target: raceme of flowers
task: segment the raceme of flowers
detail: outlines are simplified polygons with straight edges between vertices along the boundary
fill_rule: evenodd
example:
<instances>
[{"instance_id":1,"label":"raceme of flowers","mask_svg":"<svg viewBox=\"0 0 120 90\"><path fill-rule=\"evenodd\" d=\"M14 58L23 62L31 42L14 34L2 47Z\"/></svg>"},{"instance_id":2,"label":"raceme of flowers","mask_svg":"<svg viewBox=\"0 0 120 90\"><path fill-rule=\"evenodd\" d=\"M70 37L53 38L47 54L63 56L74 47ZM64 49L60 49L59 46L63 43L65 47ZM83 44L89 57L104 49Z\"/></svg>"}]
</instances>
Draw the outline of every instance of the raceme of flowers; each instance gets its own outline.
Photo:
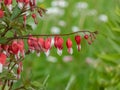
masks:
<instances>
[{"instance_id":1,"label":"raceme of flowers","mask_svg":"<svg viewBox=\"0 0 120 90\"><path fill-rule=\"evenodd\" d=\"M50 51L52 47L52 38L49 37L45 39L41 37L37 38L32 36L33 35L29 35L28 38L27 42L28 46L28 50L25 50L24 45L24 43L23 39L17 39L12 41L9 45L3 44L0 45L0 72L2 72L2 68L6 61L7 57L9 58L10 56L14 56L15 61L16 60L18 60L22 57L23 59L25 56L26 51L29 52L33 53L35 51L39 57L40 55L40 53L43 52L46 54L47 57L50 53ZM57 54L60 55L62 55L63 46L64 42L66 42L66 45L68 53L71 54L73 53L73 49L72 48L73 44L71 39L69 38L65 41L64 40L63 38L59 36L55 36L53 42L54 40L54 46L57 50ZM82 37L80 35L76 35L75 37L75 41L77 46L78 51L82 50L81 49L81 43ZM84 37L84 39L86 39L89 45L90 44L93 42L91 40L91 35L85 34ZM96 37L92 37L94 40L95 38ZM17 71L20 72L20 70ZM20 68L19 66L18 68Z\"/></svg>"}]
</instances>

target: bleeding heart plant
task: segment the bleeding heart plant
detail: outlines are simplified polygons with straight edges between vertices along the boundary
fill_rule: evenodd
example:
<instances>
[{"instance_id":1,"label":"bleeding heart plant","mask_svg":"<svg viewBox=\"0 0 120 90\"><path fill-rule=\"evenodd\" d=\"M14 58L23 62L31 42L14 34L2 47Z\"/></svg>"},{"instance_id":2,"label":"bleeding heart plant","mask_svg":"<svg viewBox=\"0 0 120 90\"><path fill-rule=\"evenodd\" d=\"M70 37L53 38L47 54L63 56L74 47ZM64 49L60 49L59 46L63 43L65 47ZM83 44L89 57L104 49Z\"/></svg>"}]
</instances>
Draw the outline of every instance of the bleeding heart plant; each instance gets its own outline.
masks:
<instances>
[{"instance_id":1,"label":"bleeding heart plant","mask_svg":"<svg viewBox=\"0 0 120 90\"><path fill-rule=\"evenodd\" d=\"M20 79L20 76L23 68L22 63L22 62L24 59L26 54L28 54L32 52L36 52L39 57L40 55L40 53L44 52L46 55L47 56L49 55L53 45L52 44L52 37L54 37L53 42L54 40L54 45L57 50L58 55L62 55L62 51L64 46L64 41L66 41L67 50L70 55L71 53L72 55L73 51L72 45L73 47L72 39L70 39L70 37L66 40L65 40L61 37L66 36L75 35L75 40L78 51L82 50L81 49L81 41L83 40L87 40L88 44L91 44L96 37L97 31L93 32L82 30L84 31L79 31L71 33L65 34L39 34L35 35L31 34L25 34L25 32L30 32L31 28L31 25L30 25L26 22L30 17L33 18L34 23L37 24L38 24L38 14L41 18L47 10L41 7L37 6L36 1L37 0L16 0L16 2L14 1L15 4L13 4L13 0L0 0L0 31L1 29L0 38L0 73L1 75L4 71L14 76L12 78L12 79L10 78L6 79L7 75L3 78L0 77L0 80L2 80L2 90L4 90L8 82L8 84L9 90L12 90L12 88L14 81ZM27 51L24 47L24 39L27 39L28 50ZM12 74L13 70L16 71L16 75L14 75ZM12 31L12 35L8 36L7 34ZM83 34L81 35L78 34L81 33ZM84 36L81 36L83 35L84 33ZM16 65L17 67L17 68L15 67ZM85 39L82 38L84 37Z\"/></svg>"}]
</instances>

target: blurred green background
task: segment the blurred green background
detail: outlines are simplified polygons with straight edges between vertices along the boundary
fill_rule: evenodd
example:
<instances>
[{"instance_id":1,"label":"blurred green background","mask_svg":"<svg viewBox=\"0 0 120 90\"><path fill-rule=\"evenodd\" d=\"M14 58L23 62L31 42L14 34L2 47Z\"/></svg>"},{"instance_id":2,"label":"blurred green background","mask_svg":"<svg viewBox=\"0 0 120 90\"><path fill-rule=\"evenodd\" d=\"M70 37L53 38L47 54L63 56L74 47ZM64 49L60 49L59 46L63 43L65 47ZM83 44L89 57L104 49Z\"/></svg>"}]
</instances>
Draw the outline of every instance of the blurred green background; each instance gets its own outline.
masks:
<instances>
[{"instance_id":1,"label":"blurred green background","mask_svg":"<svg viewBox=\"0 0 120 90\"><path fill-rule=\"evenodd\" d=\"M120 70L119 72L120 66L120 6L120 1L118 0L36 0L39 2L36 4L43 6L47 9L47 13L45 14L43 18L39 19L39 23L37 27L32 20L28 21L33 27L34 29L33 33L36 34L54 34L65 33L74 32L80 30L88 30L93 31L98 30L99 34L97 35L97 39L90 46L83 38L82 43L82 48L80 52L77 51L76 45L74 39L74 35L70 36L66 36L64 37L64 41L69 37L72 39L73 43L73 50L74 52L72 56L67 53L67 49L64 43L64 47L62 56L58 56L55 48L53 47L49 56L47 58L44 53L41 53L40 57L37 57L36 53L31 54L27 56L26 57L23 63L24 67L24 71L22 73L21 80L18 81L14 87L16 87L21 84L22 81L26 83L30 82L30 81L39 86L44 84L45 86L45 90L120 90ZM35 89L38 90L43 90L41 89ZM33 89L28 89L31 90Z\"/></svg>"}]
</instances>

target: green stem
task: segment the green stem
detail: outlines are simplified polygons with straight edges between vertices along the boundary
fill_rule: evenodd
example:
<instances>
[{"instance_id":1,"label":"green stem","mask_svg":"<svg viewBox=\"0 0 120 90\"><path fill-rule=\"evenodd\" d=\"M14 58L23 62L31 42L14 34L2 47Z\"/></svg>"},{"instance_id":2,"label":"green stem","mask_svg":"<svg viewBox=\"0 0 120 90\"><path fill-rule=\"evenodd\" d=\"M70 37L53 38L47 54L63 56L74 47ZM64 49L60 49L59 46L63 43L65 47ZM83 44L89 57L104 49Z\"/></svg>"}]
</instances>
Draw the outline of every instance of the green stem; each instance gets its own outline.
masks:
<instances>
[{"instance_id":1,"label":"green stem","mask_svg":"<svg viewBox=\"0 0 120 90\"><path fill-rule=\"evenodd\" d=\"M7 83L7 80L6 79L3 85L2 90L6 90L5 89Z\"/></svg>"},{"instance_id":2,"label":"green stem","mask_svg":"<svg viewBox=\"0 0 120 90\"><path fill-rule=\"evenodd\" d=\"M67 36L80 33L89 33L92 34L90 33L98 34L98 31L90 32L92 31L88 31L82 30L84 31L79 31L65 34L32 34L32 36ZM24 36L19 36L15 37L7 38L8 40L19 39L28 39L28 36L30 35L22 35Z\"/></svg>"}]
</instances>

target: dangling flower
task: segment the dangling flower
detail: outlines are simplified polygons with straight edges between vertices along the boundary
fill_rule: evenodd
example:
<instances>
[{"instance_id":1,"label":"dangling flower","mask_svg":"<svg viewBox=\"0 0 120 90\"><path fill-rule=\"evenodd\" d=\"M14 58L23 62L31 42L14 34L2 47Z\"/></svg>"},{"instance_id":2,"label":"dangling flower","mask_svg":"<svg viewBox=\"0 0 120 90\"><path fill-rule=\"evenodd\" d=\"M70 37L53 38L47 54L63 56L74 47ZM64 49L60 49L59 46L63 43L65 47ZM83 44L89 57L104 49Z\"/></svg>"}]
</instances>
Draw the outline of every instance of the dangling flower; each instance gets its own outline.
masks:
<instances>
[{"instance_id":1,"label":"dangling flower","mask_svg":"<svg viewBox=\"0 0 120 90\"><path fill-rule=\"evenodd\" d=\"M44 43L45 52L46 56L49 56L50 52L51 44L51 38L47 38Z\"/></svg>"},{"instance_id":2,"label":"dangling flower","mask_svg":"<svg viewBox=\"0 0 120 90\"><path fill-rule=\"evenodd\" d=\"M33 0L33 6L36 6L36 0Z\"/></svg>"},{"instance_id":3,"label":"dangling flower","mask_svg":"<svg viewBox=\"0 0 120 90\"><path fill-rule=\"evenodd\" d=\"M19 40L18 43L20 54L22 54L23 59L25 56L24 43L24 41L23 40Z\"/></svg>"},{"instance_id":4,"label":"dangling flower","mask_svg":"<svg viewBox=\"0 0 120 90\"><path fill-rule=\"evenodd\" d=\"M72 42L70 38L68 38L66 42L66 45L68 49L68 53L72 54L73 52L72 46Z\"/></svg>"},{"instance_id":5,"label":"dangling flower","mask_svg":"<svg viewBox=\"0 0 120 90\"><path fill-rule=\"evenodd\" d=\"M64 42L62 38L57 36L55 36L54 41L54 45L57 49L58 56L59 54L61 56L62 55L63 43Z\"/></svg>"},{"instance_id":6,"label":"dangling flower","mask_svg":"<svg viewBox=\"0 0 120 90\"><path fill-rule=\"evenodd\" d=\"M21 61L18 65L17 72L17 79L20 79L21 71L22 73L23 67L22 63Z\"/></svg>"},{"instance_id":7,"label":"dangling flower","mask_svg":"<svg viewBox=\"0 0 120 90\"><path fill-rule=\"evenodd\" d=\"M15 54L15 58L18 60L20 57L19 58L20 50L17 40L15 40L12 42L11 49L12 53Z\"/></svg>"},{"instance_id":8,"label":"dangling flower","mask_svg":"<svg viewBox=\"0 0 120 90\"><path fill-rule=\"evenodd\" d=\"M26 5L29 4L30 0L24 0L24 4Z\"/></svg>"},{"instance_id":9,"label":"dangling flower","mask_svg":"<svg viewBox=\"0 0 120 90\"><path fill-rule=\"evenodd\" d=\"M43 51L44 46L44 42L45 42L43 38L38 38L38 43L40 51Z\"/></svg>"},{"instance_id":10,"label":"dangling flower","mask_svg":"<svg viewBox=\"0 0 120 90\"><path fill-rule=\"evenodd\" d=\"M4 16L4 11L0 9L0 18L3 18Z\"/></svg>"},{"instance_id":11,"label":"dangling flower","mask_svg":"<svg viewBox=\"0 0 120 90\"><path fill-rule=\"evenodd\" d=\"M4 63L5 64L7 56L6 58L6 55L4 53L0 53L0 73L2 73L3 67Z\"/></svg>"},{"instance_id":12,"label":"dangling flower","mask_svg":"<svg viewBox=\"0 0 120 90\"><path fill-rule=\"evenodd\" d=\"M12 11L12 0L4 0L4 4L7 6L10 11Z\"/></svg>"},{"instance_id":13,"label":"dangling flower","mask_svg":"<svg viewBox=\"0 0 120 90\"><path fill-rule=\"evenodd\" d=\"M35 45L37 56L40 56L40 52L43 51L44 45L44 39L42 38L38 38L37 40L36 47Z\"/></svg>"},{"instance_id":14,"label":"dangling flower","mask_svg":"<svg viewBox=\"0 0 120 90\"><path fill-rule=\"evenodd\" d=\"M79 52L81 49L81 36L80 35L76 35L75 38L76 44L77 42L77 48Z\"/></svg>"},{"instance_id":15,"label":"dangling flower","mask_svg":"<svg viewBox=\"0 0 120 90\"><path fill-rule=\"evenodd\" d=\"M16 40L14 42L13 40L11 47L13 54L18 54L19 50L19 46Z\"/></svg>"},{"instance_id":16,"label":"dangling flower","mask_svg":"<svg viewBox=\"0 0 120 90\"><path fill-rule=\"evenodd\" d=\"M8 56L9 56L9 51L8 53L9 45L6 45L2 44L1 47L2 48L4 53Z\"/></svg>"},{"instance_id":17,"label":"dangling flower","mask_svg":"<svg viewBox=\"0 0 120 90\"><path fill-rule=\"evenodd\" d=\"M34 20L35 24L38 24L36 17L36 14L34 13L33 12L32 17Z\"/></svg>"},{"instance_id":18,"label":"dangling flower","mask_svg":"<svg viewBox=\"0 0 120 90\"><path fill-rule=\"evenodd\" d=\"M25 4L26 8L29 4L29 0L16 0L18 4L18 6L21 10Z\"/></svg>"},{"instance_id":19,"label":"dangling flower","mask_svg":"<svg viewBox=\"0 0 120 90\"><path fill-rule=\"evenodd\" d=\"M12 4L12 0L4 0L4 4L7 5L11 5Z\"/></svg>"},{"instance_id":20,"label":"dangling flower","mask_svg":"<svg viewBox=\"0 0 120 90\"><path fill-rule=\"evenodd\" d=\"M39 50L37 39L38 38L36 38L31 35L30 35L28 39L28 43L29 49L31 52L34 52L34 50Z\"/></svg>"}]
</instances>

